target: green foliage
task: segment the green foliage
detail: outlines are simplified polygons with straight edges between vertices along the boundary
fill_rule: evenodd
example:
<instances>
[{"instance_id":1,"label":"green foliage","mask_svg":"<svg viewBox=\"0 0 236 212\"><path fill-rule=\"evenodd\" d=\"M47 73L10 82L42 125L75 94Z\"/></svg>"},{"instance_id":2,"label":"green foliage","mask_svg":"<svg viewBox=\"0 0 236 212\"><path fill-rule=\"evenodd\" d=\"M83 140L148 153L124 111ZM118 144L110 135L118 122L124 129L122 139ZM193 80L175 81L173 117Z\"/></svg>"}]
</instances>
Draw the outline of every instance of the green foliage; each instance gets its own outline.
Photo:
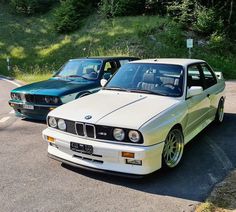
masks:
<instances>
[{"instance_id":1,"label":"green foliage","mask_svg":"<svg viewBox=\"0 0 236 212\"><path fill-rule=\"evenodd\" d=\"M145 11L145 0L101 0L100 9L101 13L105 16L109 18L109 17L122 16L134 16L143 14Z\"/></svg>"},{"instance_id":2,"label":"green foliage","mask_svg":"<svg viewBox=\"0 0 236 212\"><path fill-rule=\"evenodd\" d=\"M24 81L22 82L30 83L45 80L50 78L53 74L51 70L53 68L47 65L39 66L40 65L35 65L33 66L29 66L27 71L25 71L23 72L18 66L14 66L12 70L12 72L13 76L19 80Z\"/></svg>"},{"instance_id":3,"label":"green foliage","mask_svg":"<svg viewBox=\"0 0 236 212\"><path fill-rule=\"evenodd\" d=\"M184 58L188 56L188 52L186 48L186 36L187 32L182 29L180 24L167 17L153 16L117 17L110 19L104 18L94 13L85 19L79 30L68 35L60 35L56 33L52 22L54 18L54 9L48 12L39 16L33 16L27 17L14 15L9 13L6 5L1 5L0 9L0 13L2 17L0 31L0 74L7 75L11 75L28 82L48 78L52 72L56 70L69 59L74 58L90 56L128 55L143 58L178 57ZM236 47L235 42L228 41L228 35L218 32L210 36L204 36L199 38L198 34L192 33L193 37L196 42L193 49L193 57L206 60L216 70L223 71L224 75L227 79L236 79L236 59L235 61ZM14 72L8 72L6 60L9 56ZM199 39L203 40L201 45L197 45Z\"/></svg>"},{"instance_id":4,"label":"green foliage","mask_svg":"<svg viewBox=\"0 0 236 212\"><path fill-rule=\"evenodd\" d=\"M43 12L47 11L50 6L56 1L50 0L10 0L10 5L13 11L13 12L26 15L31 15L38 12Z\"/></svg>"},{"instance_id":5,"label":"green foliage","mask_svg":"<svg viewBox=\"0 0 236 212\"><path fill-rule=\"evenodd\" d=\"M55 19L54 24L56 31L62 33L71 32L79 28L81 21L84 17L88 16L90 11L91 11L92 6L92 2L88 3L88 1L84 0L61 0L61 4L60 5L55 11L54 16L55 14Z\"/></svg>"},{"instance_id":6,"label":"green foliage","mask_svg":"<svg viewBox=\"0 0 236 212\"><path fill-rule=\"evenodd\" d=\"M202 34L204 34L208 35L212 33L217 31L220 32L223 30L223 22L220 17L218 19L215 10L212 8L208 8L199 6L195 11L196 20L194 24L193 23L194 30Z\"/></svg>"},{"instance_id":7,"label":"green foliage","mask_svg":"<svg viewBox=\"0 0 236 212\"><path fill-rule=\"evenodd\" d=\"M178 21L185 27L189 26L194 20L195 16L194 18L195 1L189 0L183 0L181 1L174 1L168 6L167 10L169 15L174 18L174 19Z\"/></svg>"},{"instance_id":8,"label":"green foliage","mask_svg":"<svg viewBox=\"0 0 236 212\"><path fill-rule=\"evenodd\" d=\"M145 14L152 15L157 15L155 14L161 15L165 15L167 12L167 5L168 1L166 0L146 0L145 10Z\"/></svg>"}]
</instances>

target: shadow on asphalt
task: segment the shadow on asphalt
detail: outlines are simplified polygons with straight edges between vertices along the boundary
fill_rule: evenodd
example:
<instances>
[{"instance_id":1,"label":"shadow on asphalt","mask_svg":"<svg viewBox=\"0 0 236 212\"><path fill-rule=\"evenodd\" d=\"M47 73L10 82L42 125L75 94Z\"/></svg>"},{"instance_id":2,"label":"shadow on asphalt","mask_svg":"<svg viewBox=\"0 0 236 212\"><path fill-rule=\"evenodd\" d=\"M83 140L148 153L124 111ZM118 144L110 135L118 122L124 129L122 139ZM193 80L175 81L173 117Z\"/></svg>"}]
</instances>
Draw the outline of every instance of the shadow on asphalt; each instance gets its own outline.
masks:
<instances>
[{"instance_id":1,"label":"shadow on asphalt","mask_svg":"<svg viewBox=\"0 0 236 212\"><path fill-rule=\"evenodd\" d=\"M46 124L46 120L38 120L34 119L22 118L21 120L23 121L35 123L42 124Z\"/></svg>"},{"instance_id":2,"label":"shadow on asphalt","mask_svg":"<svg viewBox=\"0 0 236 212\"><path fill-rule=\"evenodd\" d=\"M63 167L69 170L85 176L109 183L127 187L133 189L153 194L170 196L198 201L204 200L212 189L214 185L223 179L228 174L231 169L235 168L236 162L236 156L235 152L236 146L236 114L231 114L227 113L225 117L224 123L220 125L211 124L201 133L193 139L190 143L186 145L183 159L180 165L174 169L169 171L159 170L152 174L141 179L133 179L109 175L88 171L63 164Z\"/></svg>"}]
</instances>

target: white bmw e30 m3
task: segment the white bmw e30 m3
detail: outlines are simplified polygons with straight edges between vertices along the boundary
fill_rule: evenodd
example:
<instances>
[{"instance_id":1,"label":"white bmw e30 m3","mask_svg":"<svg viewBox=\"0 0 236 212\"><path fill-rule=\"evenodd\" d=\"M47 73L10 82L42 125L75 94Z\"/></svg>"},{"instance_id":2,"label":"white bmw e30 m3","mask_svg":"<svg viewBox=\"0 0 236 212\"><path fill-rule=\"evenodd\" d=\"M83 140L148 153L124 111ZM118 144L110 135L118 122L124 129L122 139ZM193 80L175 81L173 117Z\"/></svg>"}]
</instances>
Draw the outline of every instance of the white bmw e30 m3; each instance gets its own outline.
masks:
<instances>
[{"instance_id":1,"label":"white bmw e30 m3","mask_svg":"<svg viewBox=\"0 0 236 212\"><path fill-rule=\"evenodd\" d=\"M48 143L48 153L49 157L70 165L103 172L139 176L149 174L163 167L172 168L178 165L182 157L185 145L208 125L213 121L221 123L224 117L225 83L221 72L214 73L209 65L204 60L188 59L150 59L131 62L121 67L119 71L114 75L98 93L90 95L61 106L49 113L47 120L48 128L43 131L43 137Z\"/></svg>"}]
</instances>

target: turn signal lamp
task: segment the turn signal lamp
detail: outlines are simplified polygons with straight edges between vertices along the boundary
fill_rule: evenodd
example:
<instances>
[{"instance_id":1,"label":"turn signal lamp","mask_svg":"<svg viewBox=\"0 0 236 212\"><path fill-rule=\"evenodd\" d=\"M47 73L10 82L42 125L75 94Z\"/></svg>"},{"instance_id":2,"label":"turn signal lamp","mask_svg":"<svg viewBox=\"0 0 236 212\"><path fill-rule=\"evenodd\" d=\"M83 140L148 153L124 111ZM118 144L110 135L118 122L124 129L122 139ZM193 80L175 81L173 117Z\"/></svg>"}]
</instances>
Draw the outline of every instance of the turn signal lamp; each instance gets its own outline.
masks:
<instances>
[{"instance_id":1,"label":"turn signal lamp","mask_svg":"<svg viewBox=\"0 0 236 212\"><path fill-rule=\"evenodd\" d=\"M55 138L48 136L47 137L48 142L55 142Z\"/></svg>"},{"instance_id":2,"label":"turn signal lamp","mask_svg":"<svg viewBox=\"0 0 236 212\"><path fill-rule=\"evenodd\" d=\"M122 152L122 157L130 158L134 158L135 157L135 153L127 152Z\"/></svg>"}]
</instances>

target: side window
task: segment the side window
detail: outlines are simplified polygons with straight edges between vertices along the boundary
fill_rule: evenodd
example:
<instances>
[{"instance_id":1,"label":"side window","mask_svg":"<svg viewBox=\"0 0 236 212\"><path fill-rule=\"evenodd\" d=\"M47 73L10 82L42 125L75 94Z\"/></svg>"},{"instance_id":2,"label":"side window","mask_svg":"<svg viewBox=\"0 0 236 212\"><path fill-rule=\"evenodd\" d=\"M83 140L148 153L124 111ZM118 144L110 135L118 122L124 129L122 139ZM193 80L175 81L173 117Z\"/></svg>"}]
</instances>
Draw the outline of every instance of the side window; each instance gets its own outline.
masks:
<instances>
[{"instance_id":1,"label":"side window","mask_svg":"<svg viewBox=\"0 0 236 212\"><path fill-rule=\"evenodd\" d=\"M119 67L118 66L116 62L114 61L109 61L105 63L104 73L105 71L105 73L109 73L113 75Z\"/></svg>"},{"instance_id":2,"label":"side window","mask_svg":"<svg viewBox=\"0 0 236 212\"><path fill-rule=\"evenodd\" d=\"M217 82L217 80L215 76L207 64L201 64L201 66L204 76L205 80L205 84L206 88L208 88L216 84Z\"/></svg>"},{"instance_id":3,"label":"side window","mask_svg":"<svg viewBox=\"0 0 236 212\"><path fill-rule=\"evenodd\" d=\"M204 86L200 70L199 71L198 65L192 65L188 67L187 85L188 89L189 88L192 86L199 86L204 87Z\"/></svg>"}]
</instances>

